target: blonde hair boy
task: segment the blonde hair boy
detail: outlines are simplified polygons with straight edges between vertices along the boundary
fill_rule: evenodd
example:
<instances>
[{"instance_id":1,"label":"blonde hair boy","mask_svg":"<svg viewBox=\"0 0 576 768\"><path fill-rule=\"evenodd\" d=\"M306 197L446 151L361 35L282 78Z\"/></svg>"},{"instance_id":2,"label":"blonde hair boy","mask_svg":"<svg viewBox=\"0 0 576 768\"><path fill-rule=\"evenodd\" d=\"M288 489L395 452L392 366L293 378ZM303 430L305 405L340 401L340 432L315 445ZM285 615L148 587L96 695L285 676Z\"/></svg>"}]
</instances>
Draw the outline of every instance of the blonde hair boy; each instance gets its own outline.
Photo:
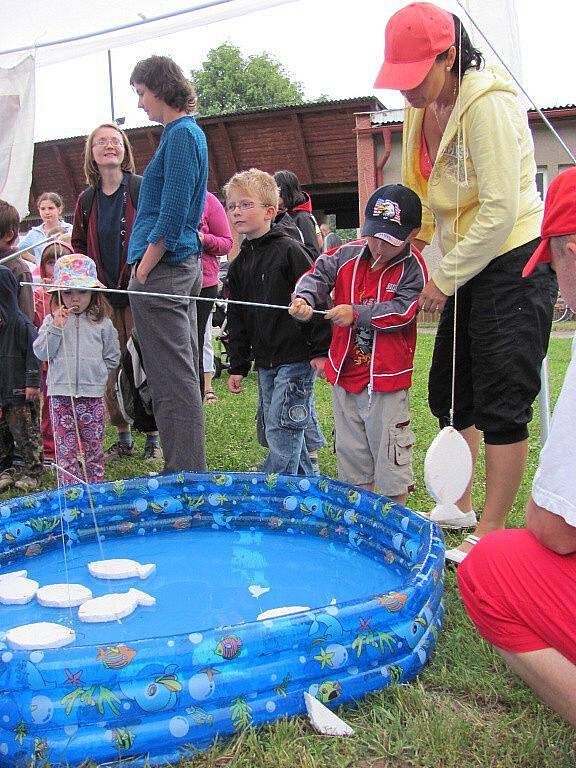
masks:
<instances>
[{"instance_id":1,"label":"blonde hair boy","mask_svg":"<svg viewBox=\"0 0 576 768\"><path fill-rule=\"evenodd\" d=\"M224 187L224 191L227 199L235 192L239 192L244 193L254 198L263 205L273 207L277 210L279 205L279 189L272 175L255 168L235 174Z\"/></svg>"}]
</instances>

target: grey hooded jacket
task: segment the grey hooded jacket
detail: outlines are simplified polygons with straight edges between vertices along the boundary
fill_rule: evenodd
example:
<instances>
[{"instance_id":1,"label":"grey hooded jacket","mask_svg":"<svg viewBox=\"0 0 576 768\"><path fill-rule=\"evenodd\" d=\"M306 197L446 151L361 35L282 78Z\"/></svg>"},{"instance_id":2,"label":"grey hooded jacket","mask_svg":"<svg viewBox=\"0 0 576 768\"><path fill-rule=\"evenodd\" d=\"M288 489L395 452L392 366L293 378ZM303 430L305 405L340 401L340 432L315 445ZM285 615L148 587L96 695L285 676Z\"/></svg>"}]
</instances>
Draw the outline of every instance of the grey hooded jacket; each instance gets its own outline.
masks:
<instances>
[{"instance_id":1,"label":"grey hooded jacket","mask_svg":"<svg viewBox=\"0 0 576 768\"><path fill-rule=\"evenodd\" d=\"M120 353L118 335L110 319L106 318L99 322L94 322L84 313L77 315L71 313L63 329L54 326L52 315L47 315L34 342L34 352L39 359L48 362L47 388L49 396L103 397L108 374L119 365Z\"/></svg>"}]
</instances>

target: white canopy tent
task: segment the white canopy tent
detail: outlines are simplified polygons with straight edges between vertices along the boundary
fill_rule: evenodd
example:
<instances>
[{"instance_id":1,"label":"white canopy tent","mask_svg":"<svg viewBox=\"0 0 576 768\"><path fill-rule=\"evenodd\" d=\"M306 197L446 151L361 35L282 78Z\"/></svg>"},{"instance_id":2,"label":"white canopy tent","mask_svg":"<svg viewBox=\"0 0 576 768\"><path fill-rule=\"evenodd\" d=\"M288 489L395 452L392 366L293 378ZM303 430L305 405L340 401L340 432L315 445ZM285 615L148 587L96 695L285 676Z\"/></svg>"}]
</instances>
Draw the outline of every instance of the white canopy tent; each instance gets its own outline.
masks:
<instances>
[{"instance_id":1,"label":"white canopy tent","mask_svg":"<svg viewBox=\"0 0 576 768\"><path fill-rule=\"evenodd\" d=\"M300 0L208 0L191 4L182 0L165 0L160 4L155 0L125 0L115 5L106 0L56 0L48 4L39 0L25 0L26 17L34 20L33 27L20 23L14 26L5 23L0 30L0 67L11 67L29 53L35 56L36 66L45 66L145 40L164 36L190 28L203 26L277 6L296 2ZM2 7L4 19L22 19L23 9L22 0L3 0Z\"/></svg>"}]
</instances>

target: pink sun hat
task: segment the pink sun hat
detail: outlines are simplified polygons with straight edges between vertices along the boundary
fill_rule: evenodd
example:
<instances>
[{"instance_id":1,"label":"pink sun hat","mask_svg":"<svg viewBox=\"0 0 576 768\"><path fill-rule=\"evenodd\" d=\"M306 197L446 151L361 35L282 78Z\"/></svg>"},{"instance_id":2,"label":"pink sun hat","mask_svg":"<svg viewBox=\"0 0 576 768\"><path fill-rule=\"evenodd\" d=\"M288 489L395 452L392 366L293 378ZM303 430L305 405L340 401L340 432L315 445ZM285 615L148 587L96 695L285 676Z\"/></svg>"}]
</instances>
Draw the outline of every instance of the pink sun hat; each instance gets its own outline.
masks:
<instances>
[{"instance_id":1,"label":"pink sun hat","mask_svg":"<svg viewBox=\"0 0 576 768\"><path fill-rule=\"evenodd\" d=\"M54 271L54 275L52 283L58 287L46 288L50 292L54 292L58 290L88 290L92 288L106 288L97 278L97 270L95 262L89 257L85 255L77 253L72 253L61 257L55 262Z\"/></svg>"}]
</instances>

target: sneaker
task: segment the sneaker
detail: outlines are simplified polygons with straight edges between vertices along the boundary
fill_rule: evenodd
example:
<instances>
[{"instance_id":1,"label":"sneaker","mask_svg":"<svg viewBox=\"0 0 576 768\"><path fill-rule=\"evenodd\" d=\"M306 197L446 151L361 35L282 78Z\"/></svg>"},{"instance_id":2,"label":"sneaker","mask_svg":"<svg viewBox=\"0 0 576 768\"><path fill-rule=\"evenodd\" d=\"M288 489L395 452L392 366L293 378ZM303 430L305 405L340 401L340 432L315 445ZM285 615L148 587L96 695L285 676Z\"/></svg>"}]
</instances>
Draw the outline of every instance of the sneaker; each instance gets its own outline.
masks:
<instances>
[{"instance_id":1,"label":"sneaker","mask_svg":"<svg viewBox=\"0 0 576 768\"><path fill-rule=\"evenodd\" d=\"M38 488L39 484L39 480L35 478L25 475L24 475L14 482L14 487L19 490L26 491L34 490Z\"/></svg>"},{"instance_id":2,"label":"sneaker","mask_svg":"<svg viewBox=\"0 0 576 768\"><path fill-rule=\"evenodd\" d=\"M133 454L133 446L119 441L116 441L105 453L105 458L108 459L113 460L131 457Z\"/></svg>"},{"instance_id":3,"label":"sneaker","mask_svg":"<svg viewBox=\"0 0 576 768\"><path fill-rule=\"evenodd\" d=\"M0 493L5 491L14 486L15 480L15 475L14 470L8 469L0 473Z\"/></svg>"},{"instance_id":4,"label":"sneaker","mask_svg":"<svg viewBox=\"0 0 576 768\"><path fill-rule=\"evenodd\" d=\"M157 444L151 444L144 447L143 459L147 461L160 461L163 459L163 455L161 447Z\"/></svg>"},{"instance_id":5,"label":"sneaker","mask_svg":"<svg viewBox=\"0 0 576 768\"><path fill-rule=\"evenodd\" d=\"M473 510L467 513L462 512L455 504L438 504L430 513L430 520L437 523L442 528L453 530L458 530L471 528L475 528L477 524L477 516Z\"/></svg>"}]
</instances>

